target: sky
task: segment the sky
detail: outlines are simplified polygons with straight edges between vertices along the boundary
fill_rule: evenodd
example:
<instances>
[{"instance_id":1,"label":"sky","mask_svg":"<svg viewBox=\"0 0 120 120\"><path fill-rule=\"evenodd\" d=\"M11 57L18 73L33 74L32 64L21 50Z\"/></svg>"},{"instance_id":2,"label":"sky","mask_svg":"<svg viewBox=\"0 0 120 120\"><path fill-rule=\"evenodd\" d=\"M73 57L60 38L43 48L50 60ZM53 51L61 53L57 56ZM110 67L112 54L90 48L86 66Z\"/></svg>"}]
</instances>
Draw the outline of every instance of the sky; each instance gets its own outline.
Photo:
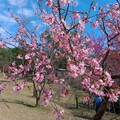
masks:
<instances>
[{"instance_id":1,"label":"sky","mask_svg":"<svg viewBox=\"0 0 120 120\"><path fill-rule=\"evenodd\" d=\"M28 22L26 23L29 24L32 26L34 26L34 25L38 20L34 15L34 10L38 7L37 4L37 0L0 0L0 25L2 25L6 30L12 34L14 34L16 31L17 26L18 28L18 23L13 19L8 11L9 7L11 12L11 13L20 16L20 18L24 19ZM1 32L3 37L4 37L8 35L0 26L0 34ZM32 29L30 26L29 29Z\"/></svg>"},{"instance_id":2,"label":"sky","mask_svg":"<svg viewBox=\"0 0 120 120\"><path fill-rule=\"evenodd\" d=\"M9 32L14 35L16 31L16 29L18 26L17 22L12 18L11 17L10 13L8 12L8 8L10 8L10 10L12 13L17 15L21 17L19 18L25 18L27 22L27 25L28 29L32 30L34 26L34 25L38 25L39 27L39 31L43 31L44 27L44 26L38 18L37 16L34 16L34 11L37 7L38 9L37 0L0 0L0 25L2 25L4 28L5 29ZM78 6L74 8L79 11L88 11L88 8L92 0L73 0L76 1L78 4ZM108 4L115 3L115 0L96 0L94 1L98 3L101 8L102 6L103 8L104 4ZM4 31L6 30L4 30L0 27L0 33L2 33L1 37L5 38L10 35ZM90 29L91 28L88 28L88 32Z\"/></svg>"}]
</instances>

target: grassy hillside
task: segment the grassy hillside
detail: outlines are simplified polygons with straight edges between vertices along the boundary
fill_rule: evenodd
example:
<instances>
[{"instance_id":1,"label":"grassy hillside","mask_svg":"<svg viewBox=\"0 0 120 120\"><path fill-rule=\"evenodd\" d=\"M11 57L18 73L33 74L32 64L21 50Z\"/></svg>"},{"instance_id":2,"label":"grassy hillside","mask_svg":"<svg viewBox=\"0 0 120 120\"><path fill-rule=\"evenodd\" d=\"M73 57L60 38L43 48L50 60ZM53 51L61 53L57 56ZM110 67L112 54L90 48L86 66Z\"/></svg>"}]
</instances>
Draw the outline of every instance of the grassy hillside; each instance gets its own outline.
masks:
<instances>
[{"instance_id":1,"label":"grassy hillside","mask_svg":"<svg viewBox=\"0 0 120 120\"><path fill-rule=\"evenodd\" d=\"M32 85L30 82L29 85L30 89L26 88L22 89L21 91L16 93L14 91L13 93L12 86L15 84L10 85L10 87L3 91L2 92L1 94L3 99L5 99L6 102L4 103L2 99L0 99L0 120L54 120L53 113L53 109L51 105L51 103L49 106L45 107L42 105L36 108L32 107L35 103L35 98L32 97ZM91 118L95 113L94 109L87 110L86 105L82 103L80 98L84 95L84 93L83 91L79 91L79 109L76 109L75 103L75 99L72 91L66 98L62 98L56 97L55 102L60 109L64 109L65 111L65 120L68 120L69 117L71 117L71 120L87 120ZM120 120L120 116L115 114L106 112L102 120ZM0 75L0 79L5 79L1 74ZM92 101L91 102L92 104Z\"/></svg>"}]
</instances>

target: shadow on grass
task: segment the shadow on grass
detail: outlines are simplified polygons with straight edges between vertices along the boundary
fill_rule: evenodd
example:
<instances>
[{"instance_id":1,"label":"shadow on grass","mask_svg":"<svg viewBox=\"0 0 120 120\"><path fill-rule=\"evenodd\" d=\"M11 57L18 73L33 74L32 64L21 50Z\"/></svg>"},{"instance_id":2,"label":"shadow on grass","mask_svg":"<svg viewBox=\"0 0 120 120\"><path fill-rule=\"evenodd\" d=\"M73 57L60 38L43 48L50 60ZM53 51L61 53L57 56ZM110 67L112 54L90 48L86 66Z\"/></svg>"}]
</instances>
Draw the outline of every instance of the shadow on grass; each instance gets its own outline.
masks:
<instances>
[{"instance_id":1,"label":"shadow on grass","mask_svg":"<svg viewBox=\"0 0 120 120\"><path fill-rule=\"evenodd\" d=\"M76 107L76 105L72 103L70 103L66 101L64 102L60 101L56 101L56 103L60 105L60 106L70 110L70 109L74 109L78 110ZM87 104L79 103L79 108L85 108L87 111L87 107L89 106L85 105ZM93 110L93 107L90 106L89 109Z\"/></svg>"},{"instance_id":2,"label":"shadow on grass","mask_svg":"<svg viewBox=\"0 0 120 120\"><path fill-rule=\"evenodd\" d=\"M66 109L73 110L71 109L76 109L75 104L69 103L58 101L59 102L56 101L57 104Z\"/></svg>"},{"instance_id":3,"label":"shadow on grass","mask_svg":"<svg viewBox=\"0 0 120 120\"><path fill-rule=\"evenodd\" d=\"M19 100L14 100L14 103L21 104L25 106L34 108L35 106L24 102Z\"/></svg>"},{"instance_id":4,"label":"shadow on grass","mask_svg":"<svg viewBox=\"0 0 120 120\"><path fill-rule=\"evenodd\" d=\"M87 107L84 104L81 103L79 104L79 109L76 109L76 105L72 103L62 102L60 101L60 102L55 102L62 107L66 109L70 110L73 116L78 117L78 118L82 118L86 120L90 120L91 118L90 115L87 114L90 112L87 110ZM84 112L86 112L84 113ZM87 113L85 114L85 113Z\"/></svg>"},{"instance_id":5,"label":"shadow on grass","mask_svg":"<svg viewBox=\"0 0 120 120\"><path fill-rule=\"evenodd\" d=\"M44 111L50 111L51 109L51 107L50 106L46 107L43 106L45 105L40 104L42 105L39 105L35 106L24 102L19 100L12 100L8 99L10 100L4 100L4 102L4 103L7 103L5 104L10 103L23 105L27 107L33 108ZM7 106L10 108L8 104ZM0 101L0 102L2 102L2 101Z\"/></svg>"},{"instance_id":6,"label":"shadow on grass","mask_svg":"<svg viewBox=\"0 0 120 120\"><path fill-rule=\"evenodd\" d=\"M74 115L75 117L79 117L85 119L90 120L91 118L87 116L79 115Z\"/></svg>"},{"instance_id":7,"label":"shadow on grass","mask_svg":"<svg viewBox=\"0 0 120 120\"><path fill-rule=\"evenodd\" d=\"M7 103L5 104L9 103L20 104L25 106L34 108L35 106L24 102L19 100L5 100L3 101ZM0 102L4 102L2 101L0 101Z\"/></svg>"},{"instance_id":8,"label":"shadow on grass","mask_svg":"<svg viewBox=\"0 0 120 120\"><path fill-rule=\"evenodd\" d=\"M91 117L87 115L81 114L78 112L72 112L72 114L76 117L82 118L86 120L91 120Z\"/></svg>"},{"instance_id":9,"label":"shadow on grass","mask_svg":"<svg viewBox=\"0 0 120 120\"><path fill-rule=\"evenodd\" d=\"M29 98L36 98L34 96L30 95L25 95Z\"/></svg>"}]
</instances>

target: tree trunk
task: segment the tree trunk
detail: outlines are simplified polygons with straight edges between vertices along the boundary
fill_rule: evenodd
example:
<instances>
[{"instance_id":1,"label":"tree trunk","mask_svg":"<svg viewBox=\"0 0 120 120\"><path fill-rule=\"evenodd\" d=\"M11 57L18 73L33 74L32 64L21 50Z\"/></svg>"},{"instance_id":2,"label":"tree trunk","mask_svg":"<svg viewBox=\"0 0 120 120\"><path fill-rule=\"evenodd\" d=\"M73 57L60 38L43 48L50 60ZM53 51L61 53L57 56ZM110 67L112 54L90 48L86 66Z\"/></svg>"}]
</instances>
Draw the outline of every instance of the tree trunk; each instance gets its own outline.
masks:
<instances>
[{"instance_id":1,"label":"tree trunk","mask_svg":"<svg viewBox=\"0 0 120 120\"><path fill-rule=\"evenodd\" d=\"M33 81L33 97L36 97L37 93L36 95L37 91L36 93L36 88L35 81Z\"/></svg>"},{"instance_id":2,"label":"tree trunk","mask_svg":"<svg viewBox=\"0 0 120 120\"><path fill-rule=\"evenodd\" d=\"M39 90L36 89L36 82L35 81L31 81L33 82L33 97L35 97L36 101L35 99L35 103L34 107L37 107L39 104L39 93L40 95Z\"/></svg>"},{"instance_id":3,"label":"tree trunk","mask_svg":"<svg viewBox=\"0 0 120 120\"><path fill-rule=\"evenodd\" d=\"M88 111L90 111L90 101L88 99L88 105L87 103L88 107L87 105ZM89 98L91 98L90 92L89 94Z\"/></svg>"},{"instance_id":4,"label":"tree trunk","mask_svg":"<svg viewBox=\"0 0 120 120\"><path fill-rule=\"evenodd\" d=\"M87 108L89 112L90 110L90 101L88 101Z\"/></svg>"},{"instance_id":5,"label":"tree trunk","mask_svg":"<svg viewBox=\"0 0 120 120\"><path fill-rule=\"evenodd\" d=\"M36 87L36 83L37 82L33 81L34 88L35 88L33 92L33 95L35 95L36 101L36 103L34 107L38 106L39 104L39 102L41 98L41 96L43 92L46 82L47 81L44 82L41 88L41 90L38 90L40 89Z\"/></svg>"},{"instance_id":6,"label":"tree trunk","mask_svg":"<svg viewBox=\"0 0 120 120\"><path fill-rule=\"evenodd\" d=\"M107 106L108 98L106 97L104 97L103 101L100 107L97 112L93 117L92 120L101 120L106 110Z\"/></svg>"},{"instance_id":7,"label":"tree trunk","mask_svg":"<svg viewBox=\"0 0 120 120\"><path fill-rule=\"evenodd\" d=\"M78 96L77 92L75 96L76 104L76 109L80 108L79 107L78 100Z\"/></svg>"},{"instance_id":8,"label":"tree trunk","mask_svg":"<svg viewBox=\"0 0 120 120\"><path fill-rule=\"evenodd\" d=\"M35 90L35 93L36 97L35 95L36 101L35 106L33 107L37 107L39 104L39 98L40 100L39 95L39 91L37 90Z\"/></svg>"},{"instance_id":9,"label":"tree trunk","mask_svg":"<svg viewBox=\"0 0 120 120\"><path fill-rule=\"evenodd\" d=\"M36 97L36 102L34 107L37 107L39 104L39 99L40 98Z\"/></svg>"}]
</instances>

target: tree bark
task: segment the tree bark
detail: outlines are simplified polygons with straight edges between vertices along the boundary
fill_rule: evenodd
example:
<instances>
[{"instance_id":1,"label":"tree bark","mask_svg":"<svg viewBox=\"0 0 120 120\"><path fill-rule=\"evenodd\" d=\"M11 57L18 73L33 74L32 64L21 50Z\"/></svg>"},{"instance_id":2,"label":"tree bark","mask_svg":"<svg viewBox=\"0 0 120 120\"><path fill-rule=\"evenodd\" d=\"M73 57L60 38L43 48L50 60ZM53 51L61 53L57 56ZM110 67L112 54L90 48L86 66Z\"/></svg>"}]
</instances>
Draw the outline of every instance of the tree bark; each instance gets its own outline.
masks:
<instances>
[{"instance_id":1,"label":"tree bark","mask_svg":"<svg viewBox=\"0 0 120 120\"><path fill-rule=\"evenodd\" d=\"M114 79L120 79L120 75L111 75L111 78Z\"/></svg>"},{"instance_id":2,"label":"tree bark","mask_svg":"<svg viewBox=\"0 0 120 120\"><path fill-rule=\"evenodd\" d=\"M90 110L90 101L88 101L87 108L89 112Z\"/></svg>"},{"instance_id":3,"label":"tree bark","mask_svg":"<svg viewBox=\"0 0 120 120\"><path fill-rule=\"evenodd\" d=\"M77 91L75 95L76 105L76 109L80 108L79 107L78 100L78 95Z\"/></svg>"},{"instance_id":4,"label":"tree bark","mask_svg":"<svg viewBox=\"0 0 120 120\"><path fill-rule=\"evenodd\" d=\"M38 90L34 91L36 92L35 95L36 93L35 99L36 97L36 102L34 107L37 107L39 104L40 96L40 92Z\"/></svg>"},{"instance_id":5,"label":"tree bark","mask_svg":"<svg viewBox=\"0 0 120 120\"><path fill-rule=\"evenodd\" d=\"M36 95L36 88L35 81L33 81L33 97L36 97L37 93Z\"/></svg>"},{"instance_id":6,"label":"tree bark","mask_svg":"<svg viewBox=\"0 0 120 120\"><path fill-rule=\"evenodd\" d=\"M33 81L33 97L35 97L35 103L34 107L37 107L39 104L39 94L40 94L39 90L36 89L36 83L37 82Z\"/></svg>"}]
</instances>

